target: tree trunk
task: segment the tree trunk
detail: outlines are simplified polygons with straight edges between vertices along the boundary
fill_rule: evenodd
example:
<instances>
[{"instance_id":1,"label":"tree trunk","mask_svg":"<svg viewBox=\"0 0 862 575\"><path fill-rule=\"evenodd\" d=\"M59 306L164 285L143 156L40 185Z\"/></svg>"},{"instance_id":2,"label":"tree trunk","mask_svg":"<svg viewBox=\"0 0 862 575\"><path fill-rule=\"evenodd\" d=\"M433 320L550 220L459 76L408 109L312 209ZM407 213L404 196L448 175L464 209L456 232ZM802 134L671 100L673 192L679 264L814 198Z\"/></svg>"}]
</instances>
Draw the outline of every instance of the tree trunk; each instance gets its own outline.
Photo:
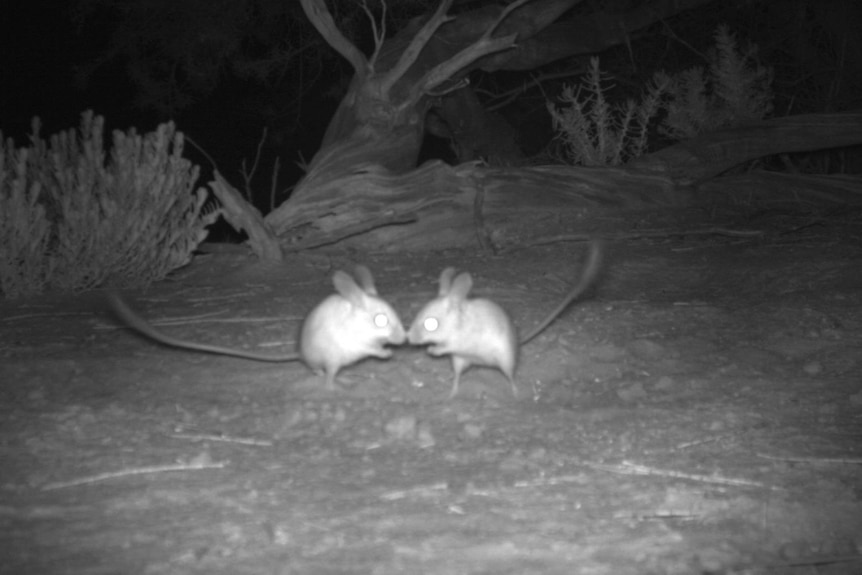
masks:
<instances>
[{"instance_id":1,"label":"tree trunk","mask_svg":"<svg viewBox=\"0 0 862 575\"><path fill-rule=\"evenodd\" d=\"M712 178L746 162L786 151L811 150L862 144L862 113L799 116L766 121L755 126L721 131L690 140L641 158L626 167L592 168L553 166L526 168L490 168L474 163L452 167L440 162L429 163L410 173L396 174L377 168L331 180L319 189L315 201L306 201L290 210L275 210L266 220L287 250L300 250L350 239L350 244L368 249L387 251L434 249L472 245L496 249L543 242L544 238L570 234L605 237L631 233L634 221L648 217L651 227L667 226L684 217L688 227L696 226L692 209L716 202L732 202L743 196L748 203L795 201L806 196L823 203L862 205L862 178L850 176L814 176L756 172Z\"/></svg>"},{"instance_id":2,"label":"tree trunk","mask_svg":"<svg viewBox=\"0 0 862 575\"><path fill-rule=\"evenodd\" d=\"M459 19L445 28L450 0L444 0L430 19L408 25L409 32L384 45L384 34L375 30L375 51L368 60L339 33L322 0L301 0L304 10L320 32L354 67L355 77L326 134L323 146L289 200L266 217L265 222L285 250L297 250L346 241L357 246L378 250L411 250L476 245L489 249L506 249L551 238L628 233L635 214L649 214L650 226L673 221L693 206L703 205L704 195L716 189L709 179L752 160L778 153L862 144L862 112L786 118L703 136L641 158L624 168L573 168L569 167L489 168L474 162L453 167L435 161L414 169L423 130L424 115L431 100L463 86L457 79L472 65L500 66L507 54L514 54L516 34L521 45L551 23L557 14L573 4L573 0L518 1L485 9L475 18L482 23L481 31ZM833 196L855 182L821 178L815 184L819 194ZM775 176L764 175L719 180L723 190L736 184L750 190L752 178L775 182ZM448 41L426 50L442 28ZM660 3L670 11L675 2Z\"/></svg>"}]
</instances>

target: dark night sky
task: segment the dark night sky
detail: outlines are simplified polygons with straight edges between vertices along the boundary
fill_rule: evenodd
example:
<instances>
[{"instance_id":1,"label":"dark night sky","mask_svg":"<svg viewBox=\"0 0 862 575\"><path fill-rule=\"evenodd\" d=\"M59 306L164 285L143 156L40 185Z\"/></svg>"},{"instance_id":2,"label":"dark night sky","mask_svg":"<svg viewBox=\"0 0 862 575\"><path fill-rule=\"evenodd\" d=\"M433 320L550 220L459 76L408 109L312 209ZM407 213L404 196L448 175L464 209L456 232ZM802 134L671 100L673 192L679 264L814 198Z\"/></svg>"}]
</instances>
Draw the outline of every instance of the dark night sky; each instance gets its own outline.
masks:
<instances>
[{"instance_id":1,"label":"dark night sky","mask_svg":"<svg viewBox=\"0 0 862 575\"><path fill-rule=\"evenodd\" d=\"M139 133L150 132L159 122L174 119L180 129L205 148L216 161L221 172L237 185L243 184L238 174L243 157L251 161L264 125L262 119L237 113L241 96L225 87L175 118L167 118L135 108L132 104L134 93L119 62L101 69L85 88L77 78L76 65L93 60L107 44L107 38L79 34L73 24L66 2L31 1L5 3L0 25L0 126L5 138L12 137L18 147L26 145L32 118L40 116L42 137L79 126L80 114L88 108L105 117L107 130L136 128ZM281 140L268 142L257 186L268 193L271 167L277 154L281 157L282 174L279 178L279 189L294 183L300 174L295 165L300 153L307 159L313 156L337 100L309 112L303 120L302 141L294 140L295 134L285 133ZM204 169L206 160L187 147L187 155ZM269 126L271 136L279 126ZM240 86L240 90L250 91L247 86Z\"/></svg>"},{"instance_id":2,"label":"dark night sky","mask_svg":"<svg viewBox=\"0 0 862 575\"><path fill-rule=\"evenodd\" d=\"M31 118L37 115L42 119L46 133L77 126L80 113L88 106L103 108L115 108L116 104L109 94L95 95L77 90L73 64L92 54L87 39L76 34L72 27L70 15L62 3L37 0L29 2L10 2L5 4L2 22L0 68L2 75L0 94L0 127L6 136L13 136L17 143L24 144L22 139L29 130Z\"/></svg>"}]
</instances>

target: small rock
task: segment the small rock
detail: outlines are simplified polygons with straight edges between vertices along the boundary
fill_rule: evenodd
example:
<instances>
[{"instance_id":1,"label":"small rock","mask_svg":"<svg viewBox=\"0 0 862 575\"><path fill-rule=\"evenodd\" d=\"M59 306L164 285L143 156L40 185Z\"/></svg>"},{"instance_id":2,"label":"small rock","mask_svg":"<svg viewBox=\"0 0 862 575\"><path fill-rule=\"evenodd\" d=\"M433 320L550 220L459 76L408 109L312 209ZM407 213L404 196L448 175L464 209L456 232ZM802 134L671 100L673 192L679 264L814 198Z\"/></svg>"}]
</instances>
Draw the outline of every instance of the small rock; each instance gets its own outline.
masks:
<instances>
[{"instance_id":1,"label":"small rock","mask_svg":"<svg viewBox=\"0 0 862 575\"><path fill-rule=\"evenodd\" d=\"M332 415L333 420L338 423L343 423L347 418L347 414L344 408L339 406L335 410Z\"/></svg>"},{"instance_id":2,"label":"small rock","mask_svg":"<svg viewBox=\"0 0 862 575\"><path fill-rule=\"evenodd\" d=\"M544 447L540 446L536 446L529 451L527 455L527 459L535 462L544 460L547 456L547 451Z\"/></svg>"},{"instance_id":3,"label":"small rock","mask_svg":"<svg viewBox=\"0 0 862 575\"><path fill-rule=\"evenodd\" d=\"M483 425L474 422L470 422L463 425L461 434L464 439L474 440L479 439L483 435L485 428Z\"/></svg>"},{"instance_id":4,"label":"small rock","mask_svg":"<svg viewBox=\"0 0 862 575\"><path fill-rule=\"evenodd\" d=\"M811 555L810 547L807 543L800 541L793 541L783 544L781 547L779 553L782 558L788 561L798 561Z\"/></svg>"},{"instance_id":5,"label":"small rock","mask_svg":"<svg viewBox=\"0 0 862 575\"><path fill-rule=\"evenodd\" d=\"M517 474L530 467L528 463L525 459L522 454L517 451L510 456L502 460L499 464L498 468L501 473L506 474Z\"/></svg>"},{"instance_id":6,"label":"small rock","mask_svg":"<svg viewBox=\"0 0 862 575\"><path fill-rule=\"evenodd\" d=\"M611 344L606 344L593 347L590 350L590 356L597 361L609 363L619 361L625 358L625 352L621 349Z\"/></svg>"},{"instance_id":7,"label":"small rock","mask_svg":"<svg viewBox=\"0 0 862 575\"><path fill-rule=\"evenodd\" d=\"M436 443L435 439L429 424L426 422L419 423L416 439L421 448L432 448Z\"/></svg>"},{"instance_id":8,"label":"small rock","mask_svg":"<svg viewBox=\"0 0 862 575\"><path fill-rule=\"evenodd\" d=\"M649 339L639 339L630 343L628 347L632 354L640 359L653 360L658 359L666 355L666 350L663 346Z\"/></svg>"},{"instance_id":9,"label":"small rock","mask_svg":"<svg viewBox=\"0 0 862 575\"><path fill-rule=\"evenodd\" d=\"M671 389L675 386L675 382L673 378L669 376L661 376L656 382L652 389L659 391L666 391Z\"/></svg>"},{"instance_id":10,"label":"small rock","mask_svg":"<svg viewBox=\"0 0 862 575\"><path fill-rule=\"evenodd\" d=\"M807 362L802 369L807 375L814 376L821 374L823 371L823 367L821 363L816 360Z\"/></svg>"},{"instance_id":11,"label":"small rock","mask_svg":"<svg viewBox=\"0 0 862 575\"><path fill-rule=\"evenodd\" d=\"M705 427L708 431L715 433L722 432L727 429L727 423L719 419L715 419L708 423Z\"/></svg>"},{"instance_id":12,"label":"small rock","mask_svg":"<svg viewBox=\"0 0 862 575\"><path fill-rule=\"evenodd\" d=\"M836 329L828 328L821 331L821 336L825 339L836 340L840 340L844 338L844 334L842 330Z\"/></svg>"},{"instance_id":13,"label":"small rock","mask_svg":"<svg viewBox=\"0 0 862 575\"><path fill-rule=\"evenodd\" d=\"M617 395L623 402L633 402L645 398L648 394L641 383L636 383L625 388L621 389L617 391Z\"/></svg>"},{"instance_id":14,"label":"small rock","mask_svg":"<svg viewBox=\"0 0 862 575\"><path fill-rule=\"evenodd\" d=\"M390 420L384 425L385 432L389 438L398 441L404 441L414 439L416 435L417 419L414 415L403 415Z\"/></svg>"}]
</instances>

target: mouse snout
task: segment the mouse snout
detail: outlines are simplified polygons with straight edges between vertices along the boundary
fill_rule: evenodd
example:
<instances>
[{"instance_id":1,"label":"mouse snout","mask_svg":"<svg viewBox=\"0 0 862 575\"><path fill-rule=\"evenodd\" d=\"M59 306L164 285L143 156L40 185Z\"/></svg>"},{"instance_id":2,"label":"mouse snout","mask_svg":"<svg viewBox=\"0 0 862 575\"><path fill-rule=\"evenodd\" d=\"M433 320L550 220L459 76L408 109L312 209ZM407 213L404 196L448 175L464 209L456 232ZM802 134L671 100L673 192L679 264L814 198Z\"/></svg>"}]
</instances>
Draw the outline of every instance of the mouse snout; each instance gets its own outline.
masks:
<instances>
[{"instance_id":1,"label":"mouse snout","mask_svg":"<svg viewBox=\"0 0 862 575\"><path fill-rule=\"evenodd\" d=\"M400 323L395 325L390 336L390 342L395 345L402 345L408 340L403 327Z\"/></svg>"},{"instance_id":2,"label":"mouse snout","mask_svg":"<svg viewBox=\"0 0 862 575\"><path fill-rule=\"evenodd\" d=\"M385 342L395 345L402 345L407 339L403 325L397 315L393 313L386 314L382 313L375 316L374 321L375 325L378 329L378 333L385 334Z\"/></svg>"},{"instance_id":3,"label":"mouse snout","mask_svg":"<svg viewBox=\"0 0 862 575\"><path fill-rule=\"evenodd\" d=\"M410 328L406 336L407 341L412 345L419 346L426 345L433 342L429 336L429 333L421 322L415 322Z\"/></svg>"}]
</instances>

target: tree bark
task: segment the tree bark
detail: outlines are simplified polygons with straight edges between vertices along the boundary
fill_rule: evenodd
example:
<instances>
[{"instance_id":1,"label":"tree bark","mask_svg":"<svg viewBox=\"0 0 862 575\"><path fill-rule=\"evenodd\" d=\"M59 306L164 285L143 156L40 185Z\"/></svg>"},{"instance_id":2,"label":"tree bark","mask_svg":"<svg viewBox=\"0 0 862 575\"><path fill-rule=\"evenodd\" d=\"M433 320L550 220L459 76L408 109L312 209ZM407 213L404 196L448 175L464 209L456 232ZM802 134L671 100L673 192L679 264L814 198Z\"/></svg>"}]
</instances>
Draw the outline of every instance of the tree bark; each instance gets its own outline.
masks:
<instances>
[{"instance_id":1,"label":"tree bark","mask_svg":"<svg viewBox=\"0 0 862 575\"><path fill-rule=\"evenodd\" d=\"M445 14L452 0L444 0L432 17L408 27L411 38L399 37L399 49L393 52L376 29L374 54L367 59L344 39L332 22L323 0L300 0L316 27L354 66L356 76L324 139L324 144L289 200L264 219L285 250L298 250L340 242L377 250L410 250L477 245L486 249L504 249L566 234L613 235L632 226L633 214L649 213L653 223L708 201L728 194L715 194L712 178L751 161L771 154L862 144L862 112L785 118L702 136L639 159L623 168L579 168L552 166L525 168L489 168L473 162L454 167L435 161L413 170L422 134L423 118L430 100L459 87L456 79L472 66L498 65L515 55L515 32L527 31L525 38L535 36L554 19L520 7L527 1L523 0L482 12L483 28L458 33L465 25L461 18L444 27L451 19ZM821 197L848 198L840 192L856 182L821 179L813 186ZM722 184L750 189L752 178L775 182L777 178L767 175L716 180ZM547 0L533 4L561 10L570 5L567 0ZM438 51L425 49L447 35L455 34ZM649 21L649 14L637 12L635 22ZM661 4L670 10L681 5L670 1Z\"/></svg>"},{"instance_id":2,"label":"tree bark","mask_svg":"<svg viewBox=\"0 0 862 575\"><path fill-rule=\"evenodd\" d=\"M652 227L672 224L684 215L689 228L694 225L693 210L714 202L731 203L744 196L746 202L797 202L806 195L820 203L862 205L862 178L779 174L760 171L712 179L731 167L775 153L862 144L862 113L852 113L790 117L767 121L755 126L720 131L667 148L625 167L595 168L552 166L525 168L489 168L474 162L454 167L434 161L412 172L397 175L380 168L351 173L325 183L313 202L306 202L294 209L273 212L266 220L287 250L299 250L346 240L352 246L381 251L407 251L473 246L502 250L565 234L611 237L633 232L634 222L647 216Z\"/></svg>"},{"instance_id":3,"label":"tree bark","mask_svg":"<svg viewBox=\"0 0 862 575\"><path fill-rule=\"evenodd\" d=\"M662 172L682 184L700 181L713 177L744 163L774 154L811 151L857 145L862 142L862 110L841 113L800 115L768 120L752 125L710 133L677 144L636 160L628 164L631 168Z\"/></svg>"}]
</instances>

